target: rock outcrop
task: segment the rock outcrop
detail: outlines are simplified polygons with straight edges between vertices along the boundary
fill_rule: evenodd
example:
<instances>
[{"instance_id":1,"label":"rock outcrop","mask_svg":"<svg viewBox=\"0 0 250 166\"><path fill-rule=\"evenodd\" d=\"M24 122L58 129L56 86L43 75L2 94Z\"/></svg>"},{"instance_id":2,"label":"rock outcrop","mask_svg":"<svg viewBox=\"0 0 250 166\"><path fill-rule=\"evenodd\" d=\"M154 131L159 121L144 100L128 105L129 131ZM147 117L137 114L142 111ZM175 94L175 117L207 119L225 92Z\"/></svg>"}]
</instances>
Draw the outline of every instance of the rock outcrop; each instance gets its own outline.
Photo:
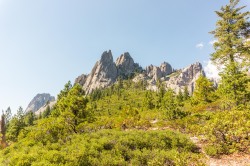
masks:
<instances>
[{"instance_id":1,"label":"rock outcrop","mask_svg":"<svg viewBox=\"0 0 250 166\"><path fill-rule=\"evenodd\" d=\"M195 81L197 80L200 75L205 75L201 63L198 62L180 70L174 70L170 64L166 62L162 63L159 67L151 65L144 70L138 65L140 64L135 63L133 59L128 52L125 53L118 57L114 64L113 57L111 51L107 51L102 54L101 60L97 62L89 75L82 75L77 78L75 82L81 84L86 92L86 94L93 92L93 90L100 88L104 88L109 86L113 84L117 81L119 77L123 79L131 78L133 75L133 81L135 82L142 81L146 81L148 86L147 89L150 90L157 90L156 84L159 79L167 88L171 88L177 93L184 90L186 86L191 94L193 93L195 85Z\"/></svg>"},{"instance_id":2,"label":"rock outcrop","mask_svg":"<svg viewBox=\"0 0 250 166\"><path fill-rule=\"evenodd\" d=\"M164 77L172 73L173 71L172 67L169 63L165 62L161 64L160 69L162 73L163 78Z\"/></svg>"},{"instance_id":3,"label":"rock outcrop","mask_svg":"<svg viewBox=\"0 0 250 166\"><path fill-rule=\"evenodd\" d=\"M139 64L135 63L133 59L128 52L125 53L121 55L121 56L117 58L116 62L116 66L118 71L118 76L122 78L127 78L133 75L135 71L139 71L138 72L142 71L142 68L139 67Z\"/></svg>"},{"instance_id":4,"label":"rock outcrop","mask_svg":"<svg viewBox=\"0 0 250 166\"><path fill-rule=\"evenodd\" d=\"M102 55L101 59L97 62L89 75L82 75L77 78L76 77L75 83L78 83L83 86L83 87L87 94L91 93L94 90L100 88L104 88L109 86L115 83L119 77L123 78L124 79L130 77L136 71L142 71L142 69L138 64L133 62L135 61L133 59L128 52L123 54L118 58L117 57L116 63L114 63L112 53L111 51L105 51Z\"/></svg>"},{"instance_id":5,"label":"rock outcrop","mask_svg":"<svg viewBox=\"0 0 250 166\"><path fill-rule=\"evenodd\" d=\"M81 75L75 79L75 83L79 83L80 85L84 85L87 79L88 75L83 74Z\"/></svg>"},{"instance_id":6,"label":"rock outcrop","mask_svg":"<svg viewBox=\"0 0 250 166\"><path fill-rule=\"evenodd\" d=\"M29 104L25 111L28 112L30 111L35 112L37 111L42 107L48 103L51 102L55 101L55 97L51 96L50 94L44 93L42 94L37 94L32 100Z\"/></svg>"},{"instance_id":7,"label":"rock outcrop","mask_svg":"<svg viewBox=\"0 0 250 166\"><path fill-rule=\"evenodd\" d=\"M172 89L176 91L175 92L183 91L185 87L187 87L191 95L193 92L195 87L195 83L196 81L199 77L201 75L205 76L204 69L203 71L202 64L198 62L196 62L196 63L189 66L185 68L174 73L172 77L171 75L166 82L166 85L167 87Z\"/></svg>"},{"instance_id":8,"label":"rock outcrop","mask_svg":"<svg viewBox=\"0 0 250 166\"><path fill-rule=\"evenodd\" d=\"M151 65L147 67L146 68L146 73L148 77L156 81L162 77L162 73L160 68L156 66Z\"/></svg>"},{"instance_id":9,"label":"rock outcrop","mask_svg":"<svg viewBox=\"0 0 250 166\"><path fill-rule=\"evenodd\" d=\"M151 65L146 67L146 74L147 74L149 78L154 79L151 81L156 81L162 79L162 78L168 76L166 75L170 75L173 71L172 67L169 63L165 62L161 64L160 67L155 66Z\"/></svg>"},{"instance_id":10,"label":"rock outcrop","mask_svg":"<svg viewBox=\"0 0 250 166\"><path fill-rule=\"evenodd\" d=\"M91 93L94 90L99 88L103 88L109 86L114 83L115 83L118 74L116 66L113 60L113 57L111 51L107 51L102 54L101 60L97 62L91 72L88 76L83 86L86 91L87 94Z\"/></svg>"},{"instance_id":11,"label":"rock outcrop","mask_svg":"<svg viewBox=\"0 0 250 166\"><path fill-rule=\"evenodd\" d=\"M48 103L43 106L38 110L34 113L37 115L41 115L47 108L48 107L50 107L50 109L53 109L54 105L55 107L56 101L52 101Z\"/></svg>"}]
</instances>

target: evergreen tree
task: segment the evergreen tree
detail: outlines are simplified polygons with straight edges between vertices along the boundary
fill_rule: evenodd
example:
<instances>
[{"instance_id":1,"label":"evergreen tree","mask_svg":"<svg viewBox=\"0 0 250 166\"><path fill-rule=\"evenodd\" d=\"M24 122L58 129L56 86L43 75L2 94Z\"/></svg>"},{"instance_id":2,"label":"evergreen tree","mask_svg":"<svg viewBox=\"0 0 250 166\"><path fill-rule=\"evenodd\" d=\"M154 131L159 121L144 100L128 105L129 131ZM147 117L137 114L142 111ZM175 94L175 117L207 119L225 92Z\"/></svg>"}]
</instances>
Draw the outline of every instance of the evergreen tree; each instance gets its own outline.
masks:
<instances>
[{"instance_id":1,"label":"evergreen tree","mask_svg":"<svg viewBox=\"0 0 250 166\"><path fill-rule=\"evenodd\" d=\"M163 107L166 111L166 115L168 119L176 119L184 117L187 114L181 110L182 104L183 103L178 102L178 100L175 93L172 89L168 89L165 94L163 100L162 109Z\"/></svg>"},{"instance_id":2,"label":"evergreen tree","mask_svg":"<svg viewBox=\"0 0 250 166\"><path fill-rule=\"evenodd\" d=\"M249 77L243 72L239 70L240 67L235 66L239 63L234 64L236 65L230 65L226 66L225 70L220 75L222 79L221 78L221 83L219 86L218 92L222 99L224 103L228 103L224 106L229 106L233 105L237 106L242 105L246 105L247 101L248 103L250 99L250 92L248 89L248 84L250 81Z\"/></svg>"},{"instance_id":3,"label":"evergreen tree","mask_svg":"<svg viewBox=\"0 0 250 166\"><path fill-rule=\"evenodd\" d=\"M179 92L177 96L177 99L179 103L182 103L184 100L184 96L182 91L180 89Z\"/></svg>"},{"instance_id":4,"label":"evergreen tree","mask_svg":"<svg viewBox=\"0 0 250 166\"><path fill-rule=\"evenodd\" d=\"M8 126L7 135L6 133L8 140L15 142L16 141L17 141L18 136L23 128L25 127L24 115L24 111L23 111L22 107L19 107L18 111L17 109L17 114L13 117L9 123L9 128Z\"/></svg>"},{"instance_id":5,"label":"evergreen tree","mask_svg":"<svg viewBox=\"0 0 250 166\"><path fill-rule=\"evenodd\" d=\"M249 59L250 48L249 46L245 44L246 40L249 36L250 32L250 23L248 19L250 13L249 12L245 12L241 13L241 10L246 7L245 6L237 8L238 7L236 7L239 2L239 0L230 0L230 3L227 5L222 7L220 11L216 11L217 16L218 14L219 19L216 24L216 26L217 26L215 30L211 32L217 40L218 41L214 43L215 52L211 55L211 59L216 63L220 64L228 64L233 63L238 59L244 59L248 58Z\"/></svg>"},{"instance_id":6,"label":"evergreen tree","mask_svg":"<svg viewBox=\"0 0 250 166\"><path fill-rule=\"evenodd\" d=\"M158 79L157 84L158 91L157 96L157 106L158 108L161 107L162 101L166 92L166 90L164 84L160 81Z\"/></svg>"},{"instance_id":7,"label":"evergreen tree","mask_svg":"<svg viewBox=\"0 0 250 166\"><path fill-rule=\"evenodd\" d=\"M215 51L211 56L211 59L216 63L220 65L223 64L225 68L221 75L222 78L220 87L221 91L221 95L226 96L226 98L230 100L237 106L242 103L242 98L246 98L247 94L246 88L249 81L244 73L244 67L242 62L249 61L250 57L250 46L246 42L250 35L250 23L248 19L250 12L241 12L245 6L241 7L237 7L239 0L230 0L229 4L221 8L221 11L216 11L217 16L218 14L219 19L216 24L217 26L215 30L211 32L217 40L214 45Z\"/></svg>"},{"instance_id":8,"label":"evergreen tree","mask_svg":"<svg viewBox=\"0 0 250 166\"><path fill-rule=\"evenodd\" d=\"M51 109L49 105L45 108L47 109L42 113L42 118L46 118L49 117L50 113L51 115Z\"/></svg>"},{"instance_id":9,"label":"evergreen tree","mask_svg":"<svg viewBox=\"0 0 250 166\"><path fill-rule=\"evenodd\" d=\"M190 97L189 92L187 86L185 86L183 94L183 99L184 101L189 99Z\"/></svg>"},{"instance_id":10,"label":"evergreen tree","mask_svg":"<svg viewBox=\"0 0 250 166\"><path fill-rule=\"evenodd\" d=\"M59 100L63 97L67 96L68 93L72 87L72 85L70 81L68 81L65 85L63 90L61 90L59 95L58 96L58 100Z\"/></svg>"},{"instance_id":11,"label":"evergreen tree","mask_svg":"<svg viewBox=\"0 0 250 166\"><path fill-rule=\"evenodd\" d=\"M12 115L10 107L8 107L4 114L5 118L6 129L7 127L8 129L8 125L12 117Z\"/></svg>"},{"instance_id":12,"label":"evergreen tree","mask_svg":"<svg viewBox=\"0 0 250 166\"><path fill-rule=\"evenodd\" d=\"M213 96L213 91L215 90L213 86L213 83L206 78L206 77L201 75L197 80L196 83L194 92L193 97L195 103L208 103L212 101L213 97L212 94Z\"/></svg>"},{"instance_id":13,"label":"evergreen tree","mask_svg":"<svg viewBox=\"0 0 250 166\"><path fill-rule=\"evenodd\" d=\"M146 92L143 102L145 107L149 109L153 109L155 106L153 102L153 95L151 91L146 91Z\"/></svg>"},{"instance_id":14,"label":"evergreen tree","mask_svg":"<svg viewBox=\"0 0 250 166\"><path fill-rule=\"evenodd\" d=\"M64 119L66 125L70 126L70 130L71 130L76 133L78 132L77 130L77 126L81 123L85 121L87 121L86 120L88 113L86 109L86 106L88 102L87 98L85 96L85 92L79 84L77 84L72 88L70 89L67 95L59 100L58 100L56 109Z\"/></svg>"},{"instance_id":15,"label":"evergreen tree","mask_svg":"<svg viewBox=\"0 0 250 166\"><path fill-rule=\"evenodd\" d=\"M34 112L30 111L31 112L26 113L24 117L24 120L25 126L32 126L33 125L35 120L35 116Z\"/></svg>"},{"instance_id":16,"label":"evergreen tree","mask_svg":"<svg viewBox=\"0 0 250 166\"><path fill-rule=\"evenodd\" d=\"M5 148L7 146L6 139L6 129L5 116L3 112L2 114L0 124L0 133L1 135L0 140L1 138L0 142L0 146L1 148Z\"/></svg>"}]
</instances>

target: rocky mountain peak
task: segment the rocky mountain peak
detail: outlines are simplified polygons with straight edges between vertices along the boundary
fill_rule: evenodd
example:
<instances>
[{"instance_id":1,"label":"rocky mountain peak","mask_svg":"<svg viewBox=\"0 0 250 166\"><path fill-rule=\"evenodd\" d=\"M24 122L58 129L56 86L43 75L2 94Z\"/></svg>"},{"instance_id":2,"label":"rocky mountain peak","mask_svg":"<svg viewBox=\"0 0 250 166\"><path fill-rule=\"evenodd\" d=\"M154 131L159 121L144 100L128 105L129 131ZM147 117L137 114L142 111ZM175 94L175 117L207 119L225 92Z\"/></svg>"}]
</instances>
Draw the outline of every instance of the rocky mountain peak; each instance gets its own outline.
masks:
<instances>
[{"instance_id":1,"label":"rocky mountain peak","mask_svg":"<svg viewBox=\"0 0 250 166\"><path fill-rule=\"evenodd\" d=\"M87 94L91 93L94 90L99 88L103 88L108 86L112 84L116 81L117 77L117 69L115 64L113 61L112 51L105 51L102 55L100 61L97 62L91 72L88 76L84 75L80 76L75 82L81 84L86 91Z\"/></svg>"},{"instance_id":2,"label":"rocky mountain peak","mask_svg":"<svg viewBox=\"0 0 250 166\"><path fill-rule=\"evenodd\" d=\"M151 65L146 67L146 72L148 76L152 78L156 81L172 73L173 71L172 67L169 63L165 62L161 64L160 67Z\"/></svg>"},{"instance_id":3,"label":"rocky mountain peak","mask_svg":"<svg viewBox=\"0 0 250 166\"><path fill-rule=\"evenodd\" d=\"M172 77L169 77L167 81L166 82L167 87L168 87L175 90L177 92L182 91L187 87L191 95L193 92L195 87L195 83L196 81L200 76L201 75L205 76L205 72L204 71L201 63L197 62L181 70L176 71Z\"/></svg>"},{"instance_id":4,"label":"rocky mountain peak","mask_svg":"<svg viewBox=\"0 0 250 166\"><path fill-rule=\"evenodd\" d=\"M132 65L130 66L134 65L134 60L133 59L128 52L125 52L125 53L121 55L121 56L117 58L116 62L116 66L122 65L126 64L124 65Z\"/></svg>"},{"instance_id":5,"label":"rocky mountain peak","mask_svg":"<svg viewBox=\"0 0 250 166\"><path fill-rule=\"evenodd\" d=\"M129 77L135 70L135 69L139 67L139 65L134 63L134 60L133 59L128 52L125 52L125 53L121 55L121 56L117 58L116 62L116 66L118 71L118 76L122 77L123 78Z\"/></svg>"},{"instance_id":6,"label":"rocky mountain peak","mask_svg":"<svg viewBox=\"0 0 250 166\"><path fill-rule=\"evenodd\" d=\"M135 82L142 80L148 82L148 86L147 89L153 90L157 90L156 82L159 80L166 85L166 88L171 88L176 92L183 91L186 86L192 94L195 86L195 82L200 75L205 75L204 70L203 72L202 64L198 62L191 65L183 69L177 70L173 70L172 66L168 62L163 62L160 66L156 66L150 65L144 70L138 65L140 64L135 63L133 59L128 52L123 53L122 55L118 57L114 64L112 53L111 51L105 51L102 55L100 60L96 63L89 75L82 75L77 78L75 82L81 84L86 92L86 94L93 92L93 90L107 87L115 83L120 76L123 79L131 78L132 77Z\"/></svg>"},{"instance_id":7,"label":"rocky mountain peak","mask_svg":"<svg viewBox=\"0 0 250 166\"><path fill-rule=\"evenodd\" d=\"M104 63L105 64L109 63L113 63L113 58L111 50L103 52L102 56L101 57L100 63Z\"/></svg>"},{"instance_id":8,"label":"rocky mountain peak","mask_svg":"<svg viewBox=\"0 0 250 166\"><path fill-rule=\"evenodd\" d=\"M51 102L55 101L55 97L54 97L47 93L43 93L41 94L37 94L31 101L25 111L27 112L31 111L34 112L38 111L38 110L49 102Z\"/></svg>"},{"instance_id":9,"label":"rocky mountain peak","mask_svg":"<svg viewBox=\"0 0 250 166\"><path fill-rule=\"evenodd\" d=\"M172 67L169 63L165 62L163 62L160 67L161 73L162 71L163 76L166 76L172 73L173 71Z\"/></svg>"}]
</instances>

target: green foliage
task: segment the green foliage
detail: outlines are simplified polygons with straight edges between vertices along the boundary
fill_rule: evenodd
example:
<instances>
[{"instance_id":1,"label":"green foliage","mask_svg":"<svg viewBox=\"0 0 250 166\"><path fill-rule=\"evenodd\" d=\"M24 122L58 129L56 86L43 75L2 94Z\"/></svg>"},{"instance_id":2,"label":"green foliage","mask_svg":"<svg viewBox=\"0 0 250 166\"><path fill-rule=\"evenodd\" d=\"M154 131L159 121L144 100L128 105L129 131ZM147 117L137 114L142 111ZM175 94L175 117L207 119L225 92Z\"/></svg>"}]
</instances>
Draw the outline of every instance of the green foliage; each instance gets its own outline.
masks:
<instances>
[{"instance_id":1,"label":"green foliage","mask_svg":"<svg viewBox=\"0 0 250 166\"><path fill-rule=\"evenodd\" d=\"M58 101L59 100L64 97L67 96L68 93L72 87L72 85L70 81L68 81L65 85L63 90L60 91L60 95L59 93L57 99L58 97Z\"/></svg>"},{"instance_id":2,"label":"green foliage","mask_svg":"<svg viewBox=\"0 0 250 166\"><path fill-rule=\"evenodd\" d=\"M85 94L84 90L82 88L79 84L76 84L75 86L71 88L68 92L59 99L56 105L56 110L64 120L69 127L71 128L72 132L78 133L77 132L77 126L81 123L82 123L87 120L86 119L88 114L88 111L86 110L86 106L88 102L88 99L84 96Z\"/></svg>"},{"instance_id":3,"label":"green foliage","mask_svg":"<svg viewBox=\"0 0 250 166\"><path fill-rule=\"evenodd\" d=\"M222 79L221 83L219 87L219 91L218 92L222 99L224 103L224 108L229 108L235 106L244 106L249 102L250 98L250 92L247 88L249 81L250 83L250 78L246 74L246 72L240 70L240 68L239 64L235 62L228 65L226 67L223 73L221 73L221 77Z\"/></svg>"},{"instance_id":4,"label":"green foliage","mask_svg":"<svg viewBox=\"0 0 250 166\"><path fill-rule=\"evenodd\" d=\"M194 104L205 103L209 103L214 100L212 99L214 98L213 95L214 95L213 93L215 89L213 86L213 83L206 78L206 77L201 75L196 81L196 84L193 96L193 102Z\"/></svg>"},{"instance_id":5,"label":"green foliage","mask_svg":"<svg viewBox=\"0 0 250 166\"><path fill-rule=\"evenodd\" d=\"M58 165L122 165L163 165L167 163L170 165L187 165L191 164L196 165L201 165L202 161L198 158L202 157L197 154L195 145L187 139L184 135L168 131L150 131L152 132L136 131L124 132L112 130L106 130L94 133L80 134L75 134L69 139L71 141L55 143L44 145L34 142L31 135L21 141L17 144L6 149L0 154L0 163L7 165L29 165L33 164L38 165L44 165L42 164L51 165L55 164Z\"/></svg>"},{"instance_id":6,"label":"green foliage","mask_svg":"<svg viewBox=\"0 0 250 166\"><path fill-rule=\"evenodd\" d=\"M227 111L216 113L209 121L205 128L205 131L208 135L210 150L212 146L217 149L217 154L227 154L239 151L244 152L248 152L249 154L250 138L250 111L248 110L241 111L235 110L231 111Z\"/></svg>"},{"instance_id":7,"label":"green foliage","mask_svg":"<svg viewBox=\"0 0 250 166\"><path fill-rule=\"evenodd\" d=\"M221 74L222 78L220 88L220 94L225 102L224 101L224 105L225 109L230 109L235 106L239 107L240 105L246 106L246 100L249 100L249 90L247 93L247 85L249 81L249 78L247 78L244 71L243 72L244 67L249 68L246 62L249 62L250 58L250 45L245 41L249 38L250 30L250 24L249 20L250 12L241 12L244 7L237 7L239 0L230 0L230 3L227 5L222 7L221 10L216 12L219 18L216 25L216 29L212 32L211 32L218 41L214 44L215 52L211 55L211 59L216 63L220 65L224 65L226 67Z\"/></svg>"},{"instance_id":8,"label":"green foliage","mask_svg":"<svg viewBox=\"0 0 250 166\"><path fill-rule=\"evenodd\" d=\"M186 112L182 110L182 101L179 101L178 96L176 96L173 90L169 89L168 89L165 94L163 99L162 108L166 110L166 117L170 120L181 118L185 117L186 116Z\"/></svg>"},{"instance_id":9,"label":"green foliage","mask_svg":"<svg viewBox=\"0 0 250 166\"><path fill-rule=\"evenodd\" d=\"M30 126L34 124L35 118L35 114L33 112L29 112L25 114L24 118L24 122L25 126Z\"/></svg>"},{"instance_id":10,"label":"green foliage","mask_svg":"<svg viewBox=\"0 0 250 166\"><path fill-rule=\"evenodd\" d=\"M230 0L230 3L227 5L222 7L220 11L216 11L216 13L219 18L219 19L216 24L216 26L217 26L215 30L211 32L218 41L214 43L215 53L212 54L212 60L220 65L222 64L226 64L227 65L236 61L237 58L240 59L246 60L250 58L249 56L250 54L249 46L245 44L246 39L249 37L250 31L250 23L248 19L250 13L248 12L241 12L244 7L236 7L240 0Z\"/></svg>"},{"instance_id":11,"label":"green foliage","mask_svg":"<svg viewBox=\"0 0 250 166\"><path fill-rule=\"evenodd\" d=\"M42 118L46 118L50 116L51 114L51 109L49 105L45 108L47 109L42 113Z\"/></svg>"},{"instance_id":12,"label":"green foliage","mask_svg":"<svg viewBox=\"0 0 250 166\"><path fill-rule=\"evenodd\" d=\"M143 101L144 105L145 108L149 109L153 109L155 106L153 102L153 95L151 91L147 91L145 95L145 97Z\"/></svg>"},{"instance_id":13,"label":"green foliage","mask_svg":"<svg viewBox=\"0 0 250 166\"><path fill-rule=\"evenodd\" d=\"M24 129L25 125L24 116L24 112L22 108L23 107L19 107L18 111L17 109L17 114L13 117L9 123L9 125L7 129L7 133L6 135L8 140L13 142L17 141L18 136L22 129Z\"/></svg>"},{"instance_id":14,"label":"green foliage","mask_svg":"<svg viewBox=\"0 0 250 166\"><path fill-rule=\"evenodd\" d=\"M190 95L187 87L185 87L184 90L183 97L184 101L188 100L190 97Z\"/></svg>"},{"instance_id":15,"label":"green foliage","mask_svg":"<svg viewBox=\"0 0 250 166\"><path fill-rule=\"evenodd\" d=\"M187 88L177 94L172 90L169 89L165 90L163 85L159 83L159 89L157 92L145 90L144 85L140 83L135 83L130 80L120 80L120 83L115 84L108 88L96 90L87 97L79 84L72 86L68 83L58 96L60 96L53 110L48 107L38 120L31 112L24 114L22 109L10 120L7 135L8 141L10 146L4 150L0 152L0 163L4 165L122 165L202 165L203 161L201 156L194 145L184 135L166 130L168 128L197 136L201 135L207 144L204 150L209 155L214 156L236 152L248 152L250 128L249 123L249 103L246 102L246 107L232 109L231 112L221 110L221 100L224 95L221 93L218 99L213 97L214 90L211 83L204 78L200 78L195 94L192 98L200 99L199 104L195 106L189 95Z\"/></svg>"}]
</instances>

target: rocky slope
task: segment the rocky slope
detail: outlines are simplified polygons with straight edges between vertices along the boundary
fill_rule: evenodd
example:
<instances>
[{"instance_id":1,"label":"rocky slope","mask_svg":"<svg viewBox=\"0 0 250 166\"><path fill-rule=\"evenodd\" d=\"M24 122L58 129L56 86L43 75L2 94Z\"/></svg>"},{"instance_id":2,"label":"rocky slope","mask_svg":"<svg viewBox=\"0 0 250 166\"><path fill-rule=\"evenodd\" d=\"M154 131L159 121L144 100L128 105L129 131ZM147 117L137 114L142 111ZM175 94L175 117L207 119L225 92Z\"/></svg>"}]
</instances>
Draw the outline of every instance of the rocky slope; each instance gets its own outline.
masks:
<instances>
[{"instance_id":1,"label":"rocky slope","mask_svg":"<svg viewBox=\"0 0 250 166\"><path fill-rule=\"evenodd\" d=\"M141 81L146 81L148 86L147 85L147 89L152 90L157 90L156 82L159 80L165 84L166 88L172 88L176 92L183 91L186 86L191 94L194 92L195 82L200 75L205 75L201 64L197 62L197 63L191 65L183 69L178 70L174 70L170 64L166 62L162 63L160 66L156 66L150 65L144 69L140 67L138 63L135 63L133 59L128 52L123 54L117 58L116 62L113 61L113 57L111 51L107 51L102 54L101 59L97 62L89 75L84 74L75 79L75 83L78 83L83 86L87 94L91 93L94 90L100 88L104 88L109 86L113 84L120 78L124 79L132 77L134 82Z\"/></svg>"},{"instance_id":2,"label":"rocky slope","mask_svg":"<svg viewBox=\"0 0 250 166\"><path fill-rule=\"evenodd\" d=\"M35 112L37 111L42 107L48 103L51 102L55 101L55 97L51 96L50 94L44 93L42 94L37 94L31 101L25 111L28 112L30 111Z\"/></svg>"},{"instance_id":3,"label":"rocky slope","mask_svg":"<svg viewBox=\"0 0 250 166\"><path fill-rule=\"evenodd\" d=\"M46 110L49 105L50 109L52 109L56 103L56 101L52 101L48 103L43 106L38 110L34 113L37 115L40 115L41 114Z\"/></svg>"}]
</instances>

